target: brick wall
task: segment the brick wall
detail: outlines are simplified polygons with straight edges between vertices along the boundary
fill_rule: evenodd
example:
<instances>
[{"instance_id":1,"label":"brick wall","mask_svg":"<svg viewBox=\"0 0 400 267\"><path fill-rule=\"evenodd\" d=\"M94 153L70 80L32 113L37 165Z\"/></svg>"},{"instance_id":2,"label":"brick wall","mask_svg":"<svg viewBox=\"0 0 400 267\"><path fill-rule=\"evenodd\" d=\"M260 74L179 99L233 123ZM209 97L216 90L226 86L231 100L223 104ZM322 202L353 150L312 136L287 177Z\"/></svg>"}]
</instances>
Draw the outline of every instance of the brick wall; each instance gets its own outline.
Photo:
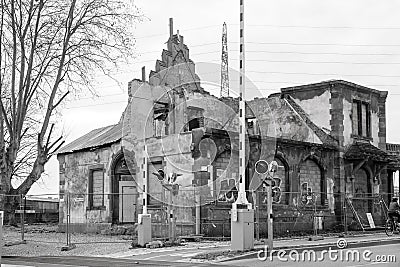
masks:
<instances>
[{"instance_id":1,"label":"brick wall","mask_svg":"<svg viewBox=\"0 0 400 267\"><path fill-rule=\"evenodd\" d=\"M301 185L306 182L308 183L308 188L312 188L312 192L321 192L321 171L318 165L312 160L307 159L304 163L301 164L300 169L300 185Z\"/></svg>"}]
</instances>

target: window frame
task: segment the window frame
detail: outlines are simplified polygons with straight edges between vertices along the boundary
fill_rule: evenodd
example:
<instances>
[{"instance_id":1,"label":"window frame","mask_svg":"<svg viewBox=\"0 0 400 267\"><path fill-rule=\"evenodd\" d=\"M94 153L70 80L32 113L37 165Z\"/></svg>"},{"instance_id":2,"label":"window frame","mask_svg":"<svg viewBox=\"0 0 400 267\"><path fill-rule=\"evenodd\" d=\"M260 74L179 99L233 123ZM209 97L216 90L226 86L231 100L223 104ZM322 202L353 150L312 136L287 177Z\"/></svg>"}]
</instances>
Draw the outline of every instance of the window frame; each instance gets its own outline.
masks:
<instances>
[{"instance_id":1,"label":"window frame","mask_svg":"<svg viewBox=\"0 0 400 267\"><path fill-rule=\"evenodd\" d=\"M368 102L357 99L353 99L352 104L352 137L358 137L362 138L371 139L372 138L371 123L371 114L370 103ZM366 132L364 134L363 127L363 113L362 111L364 105L366 110L365 126L365 130ZM355 117L353 116L356 116L357 120L357 133L355 133L354 123ZM356 105L356 114L354 114L354 109L353 107L355 103Z\"/></svg>"},{"instance_id":2,"label":"window frame","mask_svg":"<svg viewBox=\"0 0 400 267\"><path fill-rule=\"evenodd\" d=\"M103 164L99 164L99 165L90 166L89 169L88 191L88 205L87 209L90 210L104 210L106 209L105 204L105 169ZM93 173L97 171L101 171L102 173L102 185L103 183L102 190L102 204L103 205L94 207L93 204L93 195L94 197L93 190Z\"/></svg>"},{"instance_id":3,"label":"window frame","mask_svg":"<svg viewBox=\"0 0 400 267\"><path fill-rule=\"evenodd\" d=\"M202 108L190 106L191 107L187 107L188 112L187 125L187 131L191 131L194 129L196 129L201 128L205 126L204 109ZM199 126L197 127L191 127L191 125L194 126L193 124L197 124Z\"/></svg>"}]
</instances>

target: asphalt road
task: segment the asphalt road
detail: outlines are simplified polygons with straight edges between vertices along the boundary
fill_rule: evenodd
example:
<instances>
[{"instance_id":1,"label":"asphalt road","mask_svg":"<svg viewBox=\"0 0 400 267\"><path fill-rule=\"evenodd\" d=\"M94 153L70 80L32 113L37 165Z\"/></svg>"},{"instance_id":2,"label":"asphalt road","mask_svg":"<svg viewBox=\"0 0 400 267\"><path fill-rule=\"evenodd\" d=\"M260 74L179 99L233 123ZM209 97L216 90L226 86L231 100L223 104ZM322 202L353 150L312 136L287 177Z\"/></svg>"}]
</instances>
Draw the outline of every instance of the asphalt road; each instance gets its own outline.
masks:
<instances>
[{"instance_id":1,"label":"asphalt road","mask_svg":"<svg viewBox=\"0 0 400 267\"><path fill-rule=\"evenodd\" d=\"M148 252L150 253L131 256L124 256L124 259L141 260L154 260L158 261L177 262L186 262L192 257L197 254L202 253L213 252L217 248L214 246L204 245L206 246L195 248L180 248L182 247L174 248L167 249L150 251ZM231 247L229 245L222 247L228 249ZM221 246L216 247L221 249Z\"/></svg>"},{"instance_id":2,"label":"asphalt road","mask_svg":"<svg viewBox=\"0 0 400 267\"><path fill-rule=\"evenodd\" d=\"M197 266L201 267L216 266L220 267L223 266L230 266L230 264L224 265L205 264L199 263L185 263L173 262L161 261L143 260L123 259L92 257L44 257L21 257L3 258L1 262L1 267L56 267L67 266L108 267L143 266L148 267L153 266L157 267L182 266L182 267Z\"/></svg>"},{"instance_id":3,"label":"asphalt road","mask_svg":"<svg viewBox=\"0 0 400 267\"><path fill-rule=\"evenodd\" d=\"M324 252L322 251L315 252L315 258L311 251L309 254L308 252L304 253L300 251L297 253L288 251L284 254L280 254L280 259L278 258L277 251L271 261L269 258L264 261L257 259L248 259L225 262L226 265L228 263L232 266L244 266L248 267L275 266L322 266L326 267L331 266L345 266L349 267L376 266L400 266L400 244L393 244L389 245L384 245L344 249L335 253L333 250L329 256L329 251ZM262 253L261 256L265 256Z\"/></svg>"}]
</instances>

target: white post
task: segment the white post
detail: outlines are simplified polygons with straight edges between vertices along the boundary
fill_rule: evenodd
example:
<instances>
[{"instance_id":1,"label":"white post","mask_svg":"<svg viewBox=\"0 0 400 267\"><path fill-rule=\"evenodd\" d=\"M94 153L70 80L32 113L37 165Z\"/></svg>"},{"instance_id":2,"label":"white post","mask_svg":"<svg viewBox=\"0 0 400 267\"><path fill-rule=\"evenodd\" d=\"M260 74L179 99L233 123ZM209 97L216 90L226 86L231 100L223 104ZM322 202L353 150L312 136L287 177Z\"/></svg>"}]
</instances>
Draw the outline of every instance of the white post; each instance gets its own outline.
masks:
<instances>
[{"instance_id":1,"label":"white post","mask_svg":"<svg viewBox=\"0 0 400 267\"><path fill-rule=\"evenodd\" d=\"M246 169L246 129L245 106L245 53L244 30L244 0L240 0L240 59L239 67L240 71L240 76L239 81L240 85L239 104L239 183L238 198L233 208L235 209L238 204L247 204L249 209L251 209L251 204L247 200L245 189L246 181L246 175L245 177Z\"/></svg>"},{"instance_id":2,"label":"white post","mask_svg":"<svg viewBox=\"0 0 400 267\"><path fill-rule=\"evenodd\" d=\"M201 198L199 190L196 186L195 188L195 199L196 203L195 203L196 221L196 235L200 235L201 230L200 232L201 213Z\"/></svg>"},{"instance_id":3,"label":"white post","mask_svg":"<svg viewBox=\"0 0 400 267\"><path fill-rule=\"evenodd\" d=\"M240 85L239 104L239 183L238 198L235 203L232 204L231 217L231 249L242 251L254 248L254 211L252 208L252 204L248 202L246 194L246 142L245 93L245 63L244 20L244 0L240 0L240 67L240 77L239 81Z\"/></svg>"},{"instance_id":4,"label":"white post","mask_svg":"<svg viewBox=\"0 0 400 267\"><path fill-rule=\"evenodd\" d=\"M143 175L143 182L142 202L143 210L142 214L138 214L138 243L140 246L144 246L151 241L152 237L152 233L151 214L148 214L148 177L148 159L147 146L145 143L143 153L143 163L142 167Z\"/></svg>"},{"instance_id":5,"label":"white post","mask_svg":"<svg viewBox=\"0 0 400 267\"><path fill-rule=\"evenodd\" d=\"M266 194L267 192L267 245L269 253L273 248L273 227L272 200L272 186L273 185L269 184L266 189L267 190ZM270 176L271 178L274 176Z\"/></svg>"},{"instance_id":6,"label":"white post","mask_svg":"<svg viewBox=\"0 0 400 267\"><path fill-rule=\"evenodd\" d=\"M148 202L147 204L148 198L148 159L147 146L145 143L144 147L143 170L143 214L147 214L147 208Z\"/></svg>"}]
</instances>

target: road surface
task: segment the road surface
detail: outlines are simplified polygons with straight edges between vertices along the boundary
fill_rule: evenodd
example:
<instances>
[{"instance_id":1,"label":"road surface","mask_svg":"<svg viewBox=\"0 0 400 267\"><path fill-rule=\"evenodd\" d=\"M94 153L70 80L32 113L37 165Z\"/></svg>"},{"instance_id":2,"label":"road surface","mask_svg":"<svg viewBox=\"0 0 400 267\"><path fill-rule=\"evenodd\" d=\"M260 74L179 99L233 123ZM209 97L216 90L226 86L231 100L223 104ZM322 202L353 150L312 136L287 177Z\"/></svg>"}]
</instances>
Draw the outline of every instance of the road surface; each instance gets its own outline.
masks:
<instances>
[{"instance_id":1,"label":"road surface","mask_svg":"<svg viewBox=\"0 0 400 267\"><path fill-rule=\"evenodd\" d=\"M108 267L143 266L148 267L152 266L157 267L168 267L172 266L183 267L196 266L201 267L216 266L220 267L225 266L230 266L230 264L224 265L220 265L197 263L188 263L170 262L162 261L140 260L138 261L130 259L100 258L102 257L68 257L64 256L60 257L48 257L45 256L41 257L21 257L3 258L1 262L1 267L52 267L71 266L104 267Z\"/></svg>"},{"instance_id":2,"label":"road surface","mask_svg":"<svg viewBox=\"0 0 400 267\"><path fill-rule=\"evenodd\" d=\"M264 261L257 259L248 259L225 262L224 264L229 264L232 266L243 266L250 267L266 266L270 267L275 266L313 266L317 267L322 266L326 267L333 266L342 266L353 267L372 266L376 267L385 266L400 266L400 244L393 244L389 245L385 245L354 248L345 249L341 252L336 252L332 251L330 256L328 251L324 252L320 251L315 253L315 258L311 252L302 253L302 251L296 252L287 251L285 254L281 253L280 255L281 261L278 257L278 252L275 253L272 262L269 258ZM333 250L337 250L336 246ZM357 255L359 255L359 259L358 261ZM260 256L264 256L262 253Z\"/></svg>"}]
</instances>

